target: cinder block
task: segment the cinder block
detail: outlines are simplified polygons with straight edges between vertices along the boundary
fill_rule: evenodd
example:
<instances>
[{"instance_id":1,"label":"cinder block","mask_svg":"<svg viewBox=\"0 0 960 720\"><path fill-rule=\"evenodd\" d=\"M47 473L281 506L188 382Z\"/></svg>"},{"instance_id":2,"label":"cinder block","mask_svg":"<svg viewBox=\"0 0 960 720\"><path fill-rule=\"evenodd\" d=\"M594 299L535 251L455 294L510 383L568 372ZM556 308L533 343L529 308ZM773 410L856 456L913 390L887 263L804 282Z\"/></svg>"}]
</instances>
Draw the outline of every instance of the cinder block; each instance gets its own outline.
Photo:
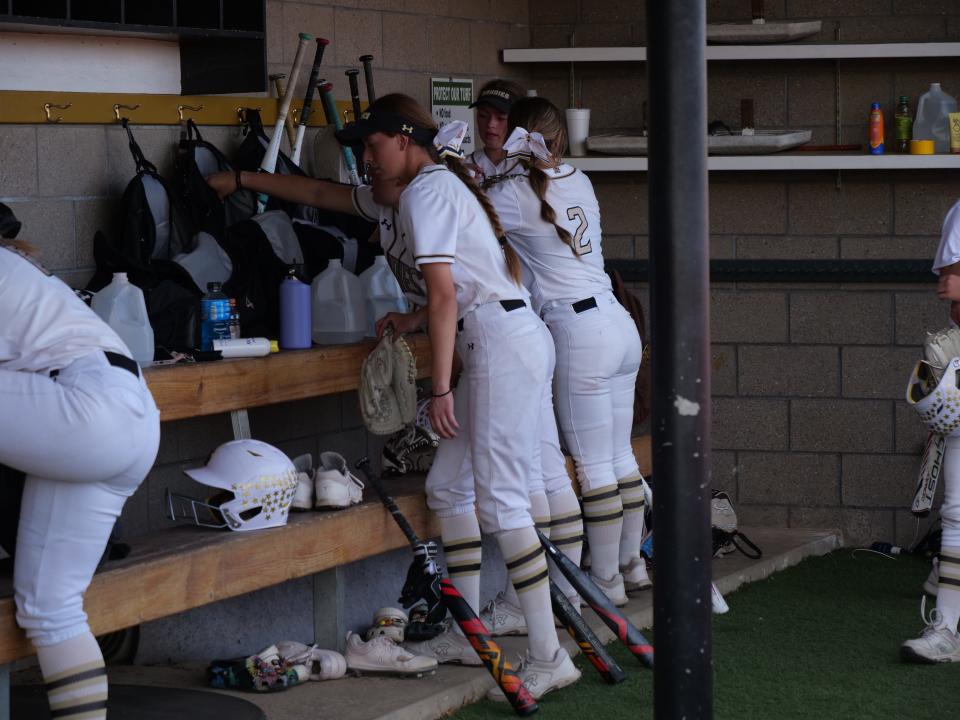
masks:
<instances>
[{"instance_id":1,"label":"cinder block","mask_svg":"<svg viewBox=\"0 0 960 720\"><path fill-rule=\"evenodd\" d=\"M424 18L419 16L392 14L387 16L384 23L386 31L383 38L383 67L407 70L427 70L434 59L430 56L427 35L424 31Z\"/></svg>"},{"instance_id":2,"label":"cinder block","mask_svg":"<svg viewBox=\"0 0 960 720\"><path fill-rule=\"evenodd\" d=\"M893 15L951 15L958 16L960 13L956 4L951 0L892 0L892 11Z\"/></svg>"},{"instance_id":3,"label":"cinder block","mask_svg":"<svg viewBox=\"0 0 960 720\"><path fill-rule=\"evenodd\" d=\"M739 129L741 125L741 99L748 98L753 100L755 127L766 129L783 129L787 123L786 85L782 71L755 63L739 62L710 64L708 75L708 121L720 120L732 129Z\"/></svg>"},{"instance_id":4,"label":"cinder block","mask_svg":"<svg viewBox=\"0 0 960 720\"><path fill-rule=\"evenodd\" d=\"M846 506L867 507L909 507L913 497L920 461L919 456L901 455L845 455L842 460L842 504Z\"/></svg>"},{"instance_id":5,"label":"cinder block","mask_svg":"<svg viewBox=\"0 0 960 720\"><path fill-rule=\"evenodd\" d=\"M712 405L712 446L717 449L740 450L788 450L788 404L786 400L779 400L748 398L714 398Z\"/></svg>"},{"instance_id":6,"label":"cinder block","mask_svg":"<svg viewBox=\"0 0 960 720\"><path fill-rule=\"evenodd\" d=\"M804 63L790 68L787 75L787 95L788 103L787 126L808 128L812 125L828 126L832 131L835 115L835 73L830 61Z\"/></svg>"},{"instance_id":7,"label":"cinder block","mask_svg":"<svg viewBox=\"0 0 960 720\"><path fill-rule=\"evenodd\" d=\"M739 466L740 503L818 506L833 506L840 500L840 474L839 460L837 455L797 453L754 453L742 452L738 454Z\"/></svg>"},{"instance_id":8,"label":"cinder block","mask_svg":"<svg viewBox=\"0 0 960 720\"><path fill-rule=\"evenodd\" d=\"M120 215L122 207L120 200L115 198L104 199L75 201L76 231L76 261L77 267L95 269L95 262L93 254L94 235L98 230L103 231L107 238L117 238L121 230L122 219Z\"/></svg>"},{"instance_id":9,"label":"cinder block","mask_svg":"<svg viewBox=\"0 0 960 720\"><path fill-rule=\"evenodd\" d=\"M104 128L100 126L37 126L37 151L38 193L44 196L101 196L107 194L106 169L106 149Z\"/></svg>"},{"instance_id":10,"label":"cinder block","mask_svg":"<svg viewBox=\"0 0 960 720\"><path fill-rule=\"evenodd\" d=\"M255 437L274 443L284 440L307 437L318 434L340 430L340 395L332 395L279 404L269 405L251 409L249 413L251 428Z\"/></svg>"},{"instance_id":11,"label":"cinder block","mask_svg":"<svg viewBox=\"0 0 960 720\"><path fill-rule=\"evenodd\" d=\"M738 487L739 467L737 463L737 453L730 451L711 451L711 476L710 480L711 488L727 493L735 504L738 500Z\"/></svg>"},{"instance_id":12,"label":"cinder block","mask_svg":"<svg viewBox=\"0 0 960 720\"><path fill-rule=\"evenodd\" d=\"M401 9L395 0L353 0L349 4L363 10L388 10L395 11Z\"/></svg>"},{"instance_id":13,"label":"cinder block","mask_svg":"<svg viewBox=\"0 0 960 720\"><path fill-rule=\"evenodd\" d=\"M787 232L786 220L787 200L786 186L782 183L744 177L713 176L709 188L709 200L710 230L711 234L754 234L773 235Z\"/></svg>"},{"instance_id":14,"label":"cinder block","mask_svg":"<svg viewBox=\"0 0 960 720\"><path fill-rule=\"evenodd\" d=\"M711 366L712 370L711 385L711 393L715 396L734 396L738 394L737 381L738 368L736 347L732 345L721 345L713 344L711 348Z\"/></svg>"},{"instance_id":15,"label":"cinder block","mask_svg":"<svg viewBox=\"0 0 960 720\"><path fill-rule=\"evenodd\" d=\"M283 44L284 32L283 14L284 2L280 0L266 0L266 46L268 63L282 63L284 58Z\"/></svg>"},{"instance_id":16,"label":"cinder block","mask_svg":"<svg viewBox=\"0 0 960 720\"><path fill-rule=\"evenodd\" d=\"M490 0L490 17L498 19L506 22L522 24L529 23L530 19L530 3L526 2L518 2L515 0ZM538 18L539 23L543 21Z\"/></svg>"},{"instance_id":17,"label":"cinder block","mask_svg":"<svg viewBox=\"0 0 960 720\"><path fill-rule=\"evenodd\" d=\"M737 259L778 259L795 260L832 259L838 256L838 241L836 237L827 236L798 237L794 236L740 236L735 238L736 254Z\"/></svg>"},{"instance_id":18,"label":"cinder block","mask_svg":"<svg viewBox=\"0 0 960 720\"><path fill-rule=\"evenodd\" d=\"M921 344L924 340L926 332L932 332L948 326L950 322L950 301L940 300L936 295L934 285L927 291L903 291L894 294L895 317L895 342L899 345L908 345L915 346Z\"/></svg>"},{"instance_id":19,"label":"cinder block","mask_svg":"<svg viewBox=\"0 0 960 720\"><path fill-rule=\"evenodd\" d=\"M836 397L840 392L840 355L837 347L788 345L784 346L740 345L739 350L739 390L742 395L763 395L787 397Z\"/></svg>"},{"instance_id":20,"label":"cinder block","mask_svg":"<svg viewBox=\"0 0 960 720\"><path fill-rule=\"evenodd\" d=\"M860 182L847 177L839 190L835 187L833 175L828 182L825 176L820 176L814 181L805 180L789 184L789 233L801 235L888 235L893 227L892 210L892 196L890 185L884 182Z\"/></svg>"},{"instance_id":21,"label":"cinder block","mask_svg":"<svg viewBox=\"0 0 960 720\"><path fill-rule=\"evenodd\" d=\"M737 240L736 236L723 235L709 237L709 252L711 260L724 259L734 259L736 255L736 248Z\"/></svg>"},{"instance_id":22,"label":"cinder block","mask_svg":"<svg viewBox=\"0 0 960 720\"><path fill-rule=\"evenodd\" d=\"M920 349L915 347L846 347L842 349L843 389L843 396L855 398L887 398L899 400L903 398L907 378L920 354Z\"/></svg>"},{"instance_id":23,"label":"cinder block","mask_svg":"<svg viewBox=\"0 0 960 720\"><path fill-rule=\"evenodd\" d=\"M646 77L637 73L635 68L623 67L624 73L608 73L598 74L596 69L586 72L577 71L576 78L578 101L582 95L582 106L591 109L590 132L594 134L608 130L621 129L636 129L642 124L642 102L647 96ZM562 109L569 107L569 78L566 78L565 91L555 99L563 102L558 106Z\"/></svg>"},{"instance_id":24,"label":"cinder block","mask_svg":"<svg viewBox=\"0 0 960 720\"><path fill-rule=\"evenodd\" d=\"M600 207L602 228L605 234L614 235L644 234L648 232L647 184L643 182L612 177L607 174L596 173L591 178Z\"/></svg>"},{"instance_id":25,"label":"cinder block","mask_svg":"<svg viewBox=\"0 0 960 720\"><path fill-rule=\"evenodd\" d=\"M233 433L229 413L193 418L181 420L173 424L178 434L180 461L201 463L212 451L225 442L233 439Z\"/></svg>"},{"instance_id":26,"label":"cinder block","mask_svg":"<svg viewBox=\"0 0 960 720\"><path fill-rule=\"evenodd\" d=\"M937 526L939 519L939 514L932 513L925 518L920 518L918 524L918 518L911 513L908 508L894 511L895 533L894 542L901 547L910 547L924 538L931 526Z\"/></svg>"},{"instance_id":27,"label":"cinder block","mask_svg":"<svg viewBox=\"0 0 960 720\"><path fill-rule=\"evenodd\" d=\"M897 182L894 186L895 233L899 235L927 235L939 237L945 215L960 195L960 181L946 182Z\"/></svg>"},{"instance_id":28,"label":"cinder block","mask_svg":"<svg viewBox=\"0 0 960 720\"><path fill-rule=\"evenodd\" d=\"M337 65L352 66L357 64L359 55L373 54L375 58L382 58L382 15L377 12L345 9L339 7L334 9L333 18L333 26L335 30L335 61Z\"/></svg>"},{"instance_id":29,"label":"cinder block","mask_svg":"<svg viewBox=\"0 0 960 720\"><path fill-rule=\"evenodd\" d=\"M364 427L362 416L360 409L359 397L357 392L346 392L339 395L341 403L341 428L346 429L360 428Z\"/></svg>"},{"instance_id":30,"label":"cinder block","mask_svg":"<svg viewBox=\"0 0 960 720\"><path fill-rule=\"evenodd\" d=\"M844 545L848 547L859 547L868 546L879 539L892 538L894 529L894 511L889 510L843 508L841 512Z\"/></svg>"},{"instance_id":31,"label":"cinder block","mask_svg":"<svg viewBox=\"0 0 960 720\"><path fill-rule=\"evenodd\" d=\"M960 17L951 17L947 19L947 30L946 39L949 41L953 41L960 40Z\"/></svg>"},{"instance_id":32,"label":"cinder block","mask_svg":"<svg viewBox=\"0 0 960 720\"><path fill-rule=\"evenodd\" d=\"M298 35L302 32L331 40L331 47L327 50L334 50L337 64L344 63L340 59L339 49L341 45L352 41L357 26L350 26L350 35L337 35L335 27L335 17L333 8L294 2L284 2L282 10L282 31L277 40L280 45L280 61L286 65L288 75L298 47ZM304 62L300 69L301 74L309 74L316 47L312 41L307 47ZM380 30L379 17L370 13L364 13L366 24ZM379 55L379 34L376 49L370 51ZM325 54L325 60L329 65L333 59Z\"/></svg>"},{"instance_id":33,"label":"cinder block","mask_svg":"<svg viewBox=\"0 0 960 720\"><path fill-rule=\"evenodd\" d=\"M574 30L576 26L572 25L545 25L535 24L530 27L531 48L549 48L564 47L569 44L569 36Z\"/></svg>"},{"instance_id":34,"label":"cinder block","mask_svg":"<svg viewBox=\"0 0 960 720\"><path fill-rule=\"evenodd\" d=\"M12 201L7 203L22 224L22 228L19 237L34 244L40 252L40 261L50 270L73 270L76 266L76 231L73 201L50 199L48 200Z\"/></svg>"},{"instance_id":35,"label":"cinder block","mask_svg":"<svg viewBox=\"0 0 960 720\"><path fill-rule=\"evenodd\" d=\"M895 403L895 443L894 452L918 456L922 453L929 434L929 429L922 421L916 411L904 401Z\"/></svg>"},{"instance_id":36,"label":"cinder block","mask_svg":"<svg viewBox=\"0 0 960 720\"><path fill-rule=\"evenodd\" d=\"M746 342L786 342L788 337L787 312L787 294L782 292L742 291L715 290L711 291L711 329L712 341L733 343Z\"/></svg>"},{"instance_id":37,"label":"cinder block","mask_svg":"<svg viewBox=\"0 0 960 720\"><path fill-rule=\"evenodd\" d=\"M830 291L804 292L797 291L790 294L790 338L792 342L816 344L888 344L892 339L891 305L892 297L889 293L881 292Z\"/></svg>"},{"instance_id":38,"label":"cinder block","mask_svg":"<svg viewBox=\"0 0 960 720\"><path fill-rule=\"evenodd\" d=\"M530 18L532 23L545 25L565 23L575 23L579 22L578 5L578 0L530 0L529 5Z\"/></svg>"},{"instance_id":39,"label":"cinder block","mask_svg":"<svg viewBox=\"0 0 960 720\"><path fill-rule=\"evenodd\" d=\"M509 26L501 23L485 22L473 22L470 26L469 44L472 73L481 75L500 76L510 73L514 69L501 62L502 56L501 49L507 46L509 37ZM464 50L461 43L460 53Z\"/></svg>"},{"instance_id":40,"label":"cinder block","mask_svg":"<svg viewBox=\"0 0 960 720\"><path fill-rule=\"evenodd\" d=\"M789 18L811 18L822 19L838 17L856 17L876 15L883 15L889 12L888 5L871 2L867 0L848 0L842 3L838 3L831 0L790 0Z\"/></svg>"},{"instance_id":41,"label":"cinder block","mask_svg":"<svg viewBox=\"0 0 960 720\"><path fill-rule=\"evenodd\" d=\"M932 258L936 251L939 239L935 237L902 237L840 237L840 257L846 259L905 259Z\"/></svg>"},{"instance_id":42,"label":"cinder block","mask_svg":"<svg viewBox=\"0 0 960 720\"><path fill-rule=\"evenodd\" d=\"M570 43L570 35L574 34L574 43L580 47L605 47L629 45L633 42L633 26L629 23L599 23L595 24L533 26L533 32L537 37L538 47L567 47Z\"/></svg>"},{"instance_id":43,"label":"cinder block","mask_svg":"<svg viewBox=\"0 0 960 720\"><path fill-rule=\"evenodd\" d=\"M4 158L0 166L0 197L9 197L31 196L38 193L37 163L37 142L35 126L11 126L9 127L0 127L0 157Z\"/></svg>"},{"instance_id":44,"label":"cinder block","mask_svg":"<svg viewBox=\"0 0 960 720\"><path fill-rule=\"evenodd\" d=\"M790 449L794 451L833 452L871 452L890 453L893 448L893 405L890 401L798 399L790 402Z\"/></svg>"},{"instance_id":45,"label":"cinder block","mask_svg":"<svg viewBox=\"0 0 960 720\"><path fill-rule=\"evenodd\" d=\"M446 0L448 5L447 13L451 16L476 20L489 20L494 17L491 12L490 0Z\"/></svg>"},{"instance_id":46,"label":"cinder block","mask_svg":"<svg viewBox=\"0 0 960 720\"><path fill-rule=\"evenodd\" d=\"M602 240L602 245L603 255L605 259L631 259L635 256L634 249L634 237L629 235L623 236L613 236L605 235Z\"/></svg>"},{"instance_id":47,"label":"cinder block","mask_svg":"<svg viewBox=\"0 0 960 720\"><path fill-rule=\"evenodd\" d=\"M791 507L789 515L789 527L806 528L840 529L843 525L842 510L838 507Z\"/></svg>"},{"instance_id":48,"label":"cinder block","mask_svg":"<svg viewBox=\"0 0 960 720\"><path fill-rule=\"evenodd\" d=\"M914 17L846 18L839 20L841 38L843 42L936 42L945 40L945 29L944 19L940 17L921 16Z\"/></svg>"},{"instance_id":49,"label":"cinder block","mask_svg":"<svg viewBox=\"0 0 960 720\"><path fill-rule=\"evenodd\" d=\"M742 0L706 0L707 21L712 23L724 21L747 22L751 19L749 9ZM764 7L764 18L769 19L781 19L786 17L785 0L766 0Z\"/></svg>"},{"instance_id":50,"label":"cinder block","mask_svg":"<svg viewBox=\"0 0 960 720\"><path fill-rule=\"evenodd\" d=\"M738 504L735 509L738 517L738 525L744 527L786 527L788 522L788 510L787 506L766 505Z\"/></svg>"},{"instance_id":51,"label":"cinder block","mask_svg":"<svg viewBox=\"0 0 960 720\"><path fill-rule=\"evenodd\" d=\"M580 16L580 22L585 23L626 22L645 21L645 3L639 3L632 0L593 0L589 2L581 3Z\"/></svg>"},{"instance_id":52,"label":"cinder block","mask_svg":"<svg viewBox=\"0 0 960 720\"><path fill-rule=\"evenodd\" d=\"M429 17L425 19L429 44L430 56L433 63L441 62L449 66L448 73L456 75L472 72L471 58L468 49L468 40L471 30L471 23L465 20L446 17ZM474 89L480 89L478 84Z\"/></svg>"}]
</instances>

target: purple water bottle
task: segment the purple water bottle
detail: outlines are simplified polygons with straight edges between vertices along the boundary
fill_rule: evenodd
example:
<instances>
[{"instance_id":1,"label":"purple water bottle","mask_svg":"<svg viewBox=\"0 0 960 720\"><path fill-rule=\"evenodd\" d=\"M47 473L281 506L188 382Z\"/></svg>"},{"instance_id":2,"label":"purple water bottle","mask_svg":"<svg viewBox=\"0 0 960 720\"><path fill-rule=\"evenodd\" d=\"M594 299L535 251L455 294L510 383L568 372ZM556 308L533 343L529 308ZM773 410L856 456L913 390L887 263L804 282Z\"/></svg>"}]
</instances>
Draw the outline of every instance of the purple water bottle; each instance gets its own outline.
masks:
<instances>
[{"instance_id":1,"label":"purple water bottle","mask_svg":"<svg viewBox=\"0 0 960 720\"><path fill-rule=\"evenodd\" d=\"M295 264L288 269L288 275L280 285L279 296L280 322L280 347L284 349L303 349L311 347L312 341L311 306L311 290L310 285L303 283L298 277L298 268Z\"/></svg>"}]
</instances>

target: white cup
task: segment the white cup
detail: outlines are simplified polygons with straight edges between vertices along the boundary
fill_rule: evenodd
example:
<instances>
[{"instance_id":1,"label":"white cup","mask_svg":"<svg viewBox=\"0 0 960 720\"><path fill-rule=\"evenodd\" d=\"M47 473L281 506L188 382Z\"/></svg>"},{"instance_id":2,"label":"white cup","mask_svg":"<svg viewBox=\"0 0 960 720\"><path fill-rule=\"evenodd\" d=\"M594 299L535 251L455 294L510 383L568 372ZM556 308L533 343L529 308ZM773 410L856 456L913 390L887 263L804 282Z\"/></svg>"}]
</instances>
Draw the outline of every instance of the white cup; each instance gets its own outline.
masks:
<instances>
[{"instance_id":1,"label":"white cup","mask_svg":"<svg viewBox=\"0 0 960 720\"><path fill-rule=\"evenodd\" d=\"M566 117L568 140L570 148L570 154L573 156L582 156L586 155L586 143L589 133L589 129L590 109L577 108L577 109L570 108L566 110Z\"/></svg>"}]
</instances>

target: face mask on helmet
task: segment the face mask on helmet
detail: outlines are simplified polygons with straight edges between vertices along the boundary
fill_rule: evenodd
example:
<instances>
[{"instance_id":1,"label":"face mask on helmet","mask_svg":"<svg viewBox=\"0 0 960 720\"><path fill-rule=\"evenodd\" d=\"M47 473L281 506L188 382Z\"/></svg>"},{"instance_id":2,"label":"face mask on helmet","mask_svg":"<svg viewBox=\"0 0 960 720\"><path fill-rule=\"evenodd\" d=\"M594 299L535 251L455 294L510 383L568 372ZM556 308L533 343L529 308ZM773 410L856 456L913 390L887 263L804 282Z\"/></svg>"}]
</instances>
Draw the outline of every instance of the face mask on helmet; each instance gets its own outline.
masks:
<instances>
[{"instance_id":1,"label":"face mask on helmet","mask_svg":"<svg viewBox=\"0 0 960 720\"><path fill-rule=\"evenodd\" d=\"M197 526L245 531L286 525L292 499L297 486L297 471L292 462L283 452L268 444L257 440L236 440L218 446L204 467L183 471L192 479L217 491L205 501L166 491L168 515L172 520L188 520Z\"/></svg>"},{"instance_id":2,"label":"face mask on helmet","mask_svg":"<svg viewBox=\"0 0 960 720\"><path fill-rule=\"evenodd\" d=\"M958 374L960 374L960 357L954 357L946 366L941 377L932 390L929 389L933 383L932 370L925 361L918 362L909 380L906 395L907 402L915 409L931 431L946 436L960 435L960 388L958 388Z\"/></svg>"}]
</instances>

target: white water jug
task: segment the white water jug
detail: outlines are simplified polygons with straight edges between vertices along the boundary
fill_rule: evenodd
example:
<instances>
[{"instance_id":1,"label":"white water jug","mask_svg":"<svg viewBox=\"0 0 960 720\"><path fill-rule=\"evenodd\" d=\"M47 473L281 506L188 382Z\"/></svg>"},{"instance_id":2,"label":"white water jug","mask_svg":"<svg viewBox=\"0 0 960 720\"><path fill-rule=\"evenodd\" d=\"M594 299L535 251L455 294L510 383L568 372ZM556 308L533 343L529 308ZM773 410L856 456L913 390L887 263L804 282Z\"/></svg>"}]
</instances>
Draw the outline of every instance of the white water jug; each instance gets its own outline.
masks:
<instances>
[{"instance_id":1,"label":"white water jug","mask_svg":"<svg viewBox=\"0 0 960 720\"><path fill-rule=\"evenodd\" d=\"M376 337L375 325L377 321L389 312L405 313L410 310L405 296L388 264L385 256L381 255L375 258L374 264L359 276L364 289L367 322L366 331L366 337Z\"/></svg>"},{"instance_id":2,"label":"white water jug","mask_svg":"<svg viewBox=\"0 0 960 720\"><path fill-rule=\"evenodd\" d=\"M366 327L366 312L363 288L359 278L345 269L339 259L331 259L326 270L315 277L311 285L312 317L312 339L314 343L324 345L344 344L359 342L363 339Z\"/></svg>"},{"instance_id":3,"label":"white water jug","mask_svg":"<svg viewBox=\"0 0 960 720\"><path fill-rule=\"evenodd\" d=\"M154 335L146 309L144 296L140 288L130 283L126 273L114 273L111 283L94 295L91 305L94 312L114 330L130 351L132 358L143 367L151 365L154 357Z\"/></svg>"},{"instance_id":4,"label":"white water jug","mask_svg":"<svg viewBox=\"0 0 960 720\"><path fill-rule=\"evenodd\" d=\"M920 96L917 106L917 113L913 128L913 140L933 140L935 153L950 153L949 124L949 113L957 111L957 100L941 90L940 83L931 83L929 90Z\"/></svg>"}]
</instances>

